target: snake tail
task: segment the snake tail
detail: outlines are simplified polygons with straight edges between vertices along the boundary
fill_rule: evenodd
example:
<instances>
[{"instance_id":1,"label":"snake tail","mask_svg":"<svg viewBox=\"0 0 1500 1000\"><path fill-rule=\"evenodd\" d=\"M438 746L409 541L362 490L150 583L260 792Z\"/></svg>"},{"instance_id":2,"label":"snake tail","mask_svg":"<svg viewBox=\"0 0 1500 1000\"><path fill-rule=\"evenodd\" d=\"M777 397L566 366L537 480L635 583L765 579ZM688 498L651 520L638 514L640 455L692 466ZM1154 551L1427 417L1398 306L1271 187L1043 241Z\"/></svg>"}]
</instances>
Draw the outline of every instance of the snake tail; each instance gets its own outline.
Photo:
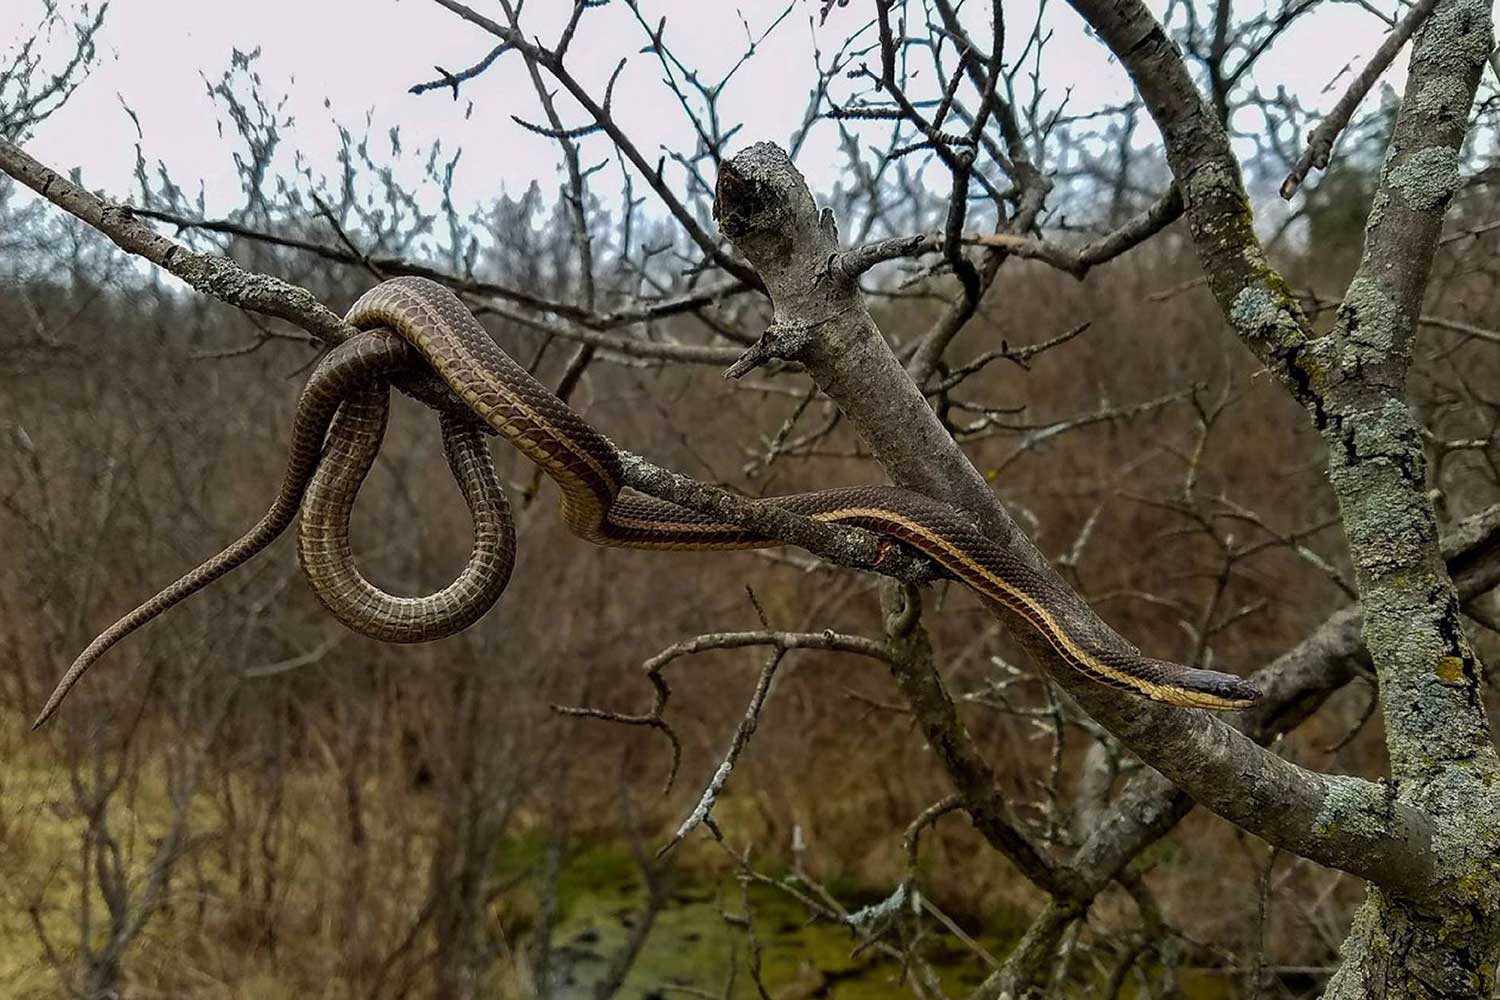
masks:
<instances>
[{"instance_id":1,"label":"snake tail","mask_svg":"<svg viewBox=\"0 0 1500 1000\"><path fill-rule=\"evenodd\" d=\"M320 460L326 433L345 394L367 385L372 379L410 363L412 355L404 342L392 336L358 337L331 350L314 370L300 396L293 425L287 466L278 493L268 509L249 531L215 555L178 579L101 632L70 665L33 723L33 730L46 723L90 666L124 638L257 555L279 537L296 517L304 491Z\"/></svg>"}]
</instances>

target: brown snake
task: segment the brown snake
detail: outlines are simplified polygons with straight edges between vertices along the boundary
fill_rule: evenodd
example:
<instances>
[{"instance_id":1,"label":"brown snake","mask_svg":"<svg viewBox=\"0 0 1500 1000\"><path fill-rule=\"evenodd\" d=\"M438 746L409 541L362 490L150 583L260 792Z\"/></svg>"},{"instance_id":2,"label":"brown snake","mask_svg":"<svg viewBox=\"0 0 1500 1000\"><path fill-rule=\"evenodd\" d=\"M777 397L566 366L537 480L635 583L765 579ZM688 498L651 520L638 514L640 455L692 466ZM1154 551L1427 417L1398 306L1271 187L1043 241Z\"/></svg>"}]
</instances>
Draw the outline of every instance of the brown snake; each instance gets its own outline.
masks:
<instances>
[{"instance_id":1,"label":"brown snake","mask_svg":"<svg viewBox=\"0 0 1500 1000\"><path fill-rule=\"evenodd\" d=\"M386 641L415 642L445 637L472 624L494 604L508 581L516 550L511 516L476 416L543 469L561 488L563 517L571 532L595 544L656 549L727 549L773 546L778 542L649 496L621 494L622 466L615 446L499 348L457 297L434 281L406 276L384 281L361 297L348 313L348 322L363 332L330 351L311 376L298 403L287 471L272 507L247 534L109 627L72 664L35 723L45 723L88 666L128 634L263 550L302 512L297 544L304 572L318 597L339 620L354 630ZM1147 658L1102 625L1072 590L989 539L962 513L918 493L887 485L823 490L765 500L787 511L829 523L860 526L910 545L976 592L1009 606L1031 624L1070 665L1099 682L1174 705L1225 710L1245 708L1259 696L1255 688L1237 676ZM391 596L368 582L355 567L349 541L349 516L359 487L374 460L386 426L389 377L426 363L473 411L441 414L445 453L474 517L474 551L460 576L438 593L418 598Z\"/></svg>"}]
</instances>

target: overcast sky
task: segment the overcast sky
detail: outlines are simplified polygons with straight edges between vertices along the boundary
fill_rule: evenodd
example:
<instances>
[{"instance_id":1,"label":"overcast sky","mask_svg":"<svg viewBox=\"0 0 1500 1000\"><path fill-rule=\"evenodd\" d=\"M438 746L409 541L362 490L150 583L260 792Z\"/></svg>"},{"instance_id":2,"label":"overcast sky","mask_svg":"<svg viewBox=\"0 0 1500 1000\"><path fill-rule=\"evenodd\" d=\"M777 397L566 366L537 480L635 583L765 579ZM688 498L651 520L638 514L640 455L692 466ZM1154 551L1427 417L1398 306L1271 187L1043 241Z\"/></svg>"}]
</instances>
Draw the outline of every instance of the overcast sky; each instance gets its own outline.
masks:
<instances>
[{"instance_id":1,"label":"overcast sky","mask_svg":"<svg viewBox=\"0 0 1500 1000\"><path fill-rule=\"evenodd\" d=\"M367 113L377 138L398 124L408 148L441 139L446 149L465 149L455 184L460 201L478 205L504 189L516 193L536 178L553 190L560 178L555 144L519 129L508 115L541 119L521 61L511 56L465 88L458 103L440 91L413 97L407 88L432 77L434 64L457 70L487 53L494 39L428 0L115 0L100 39L100 63L66 108L37 130L29 149L50 166L81 167L90 186L129 197L137 133L124 105L138 114L148 160L165 160L176 180L192 192L203 181L212 215L235 208L239 188L204 78L217 81L235 48L262 50L256 65L267 96L282 98L296 122L286 139L318 168L333 172L337 120L361 128ZM725 117L746 122L735 144L767 139L783 142L802 119L811 82L814 44L830 51L870 16L867 0L836 8L824 28L814 28L817 0L802 0L737 77L722 101ZM587 14L568 64L598 95L620 56L629 56L613 105L622 123L652 159L661 146L690 146L692 132L661 81L654 57L639 52L645 34L621 0ZM1358 67L1379 42L1385 27L1357 4L1328 4L1293 28L1260 68L1261 85L1283 84L1309 107L1326 108L1339 96L1326 86L1351 59ZM1125 77L1066 4L1053 1L1045 18L1053 34L1044 68L1051 101L1071 86L1073 112L1129 98ZM668 16L667 39L687 62L714 78L744 49L745 30L733 4L719 0L640 0L649 21ZM815 189L827 190L836 179L835 130L826 124L816 129L800 161ZM11 47L37 19L42 0L3 0L0 4L0 46ZM530 0L525 11L529 30L549 42L570 5L562 0ZM753 0L738 7L758 35L783 8L784 3ZM1019 45L1035 12L1035 0L1008 2L1012 44ZM610 154L607 138L585 140L584 158L591 163ZM497 4L471 0L476 7L501 18ZM1399 86L1405 56L1387 79Z\"/></svg>"}]
</instances>

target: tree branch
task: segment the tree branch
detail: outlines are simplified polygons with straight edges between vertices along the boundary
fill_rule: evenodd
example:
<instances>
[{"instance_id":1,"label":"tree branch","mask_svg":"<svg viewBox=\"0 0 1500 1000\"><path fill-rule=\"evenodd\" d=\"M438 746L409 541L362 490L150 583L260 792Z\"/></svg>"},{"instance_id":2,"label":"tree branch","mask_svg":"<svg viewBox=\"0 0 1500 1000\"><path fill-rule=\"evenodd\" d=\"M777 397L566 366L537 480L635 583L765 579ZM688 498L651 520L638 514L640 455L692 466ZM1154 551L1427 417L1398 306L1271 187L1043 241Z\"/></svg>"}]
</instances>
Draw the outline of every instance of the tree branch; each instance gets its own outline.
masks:
<instances>
[{"instance_id":1,"label":"tree branch","mask_svg":"<svg viewBox=\"0 0 1500 1000\"><path fill-rule=\"evenodd\" d=\"M395 256L363 256L349 249L267 231L228 219L202 219L156 209L130 208L133 216L164 222L175 227L227 235L304 252L329 261L365 270L372 267L387 276L419 276L431 279L461 293L498 299L539 312L549 313L593 329L604 330L696 311L743 293L749 288L735 279L679 295L603 312L542 296L520 289L447 272Z\"/></svg>"},{"instance_id":2,"label":"tree branch","mask_svg":"<svg viewBox=\"0 0 1500 1000\"><path fill-rule=\"evenodd\" d=\"M290 322L327 344L338 344L356 331L304 289L271 276L247 272L226 257L193 252L138 221L132 208L103 199L81 188L26 154L18 145L0 139L0 170L104 234L122 250L142 257L178 277L194 289L234 306Z\"/></svg>"},{"instance_id":3,"label":"tree branch","mask_svg":"<svg viewBox=\"0 0 1500 1000\"><path fill-rule=\"evenodd\" d=\"M1405 397L1416 329L1448 206L1461 185L1461 157L1476 89L1492 44L1490 4L1484 0L1441 0L1416 34L1405 91L1368 220L1363 256L1346 293L1332 334L1319 340L1313 359L1325 372L1305 388L1322 417L1319 425L1329 450L1329 476L1338 498L1365 614L1363 629L1377 673L1392 772L1399 777L1429 776L1453 760L1500 769L1483 703L1481 666L1458 621L1459 601L1441 556L1436 518L1427 490L1426 461L1420 430Z\"/></svg>"},{"instance_id":4,"label":"tree branch","mask_svg":"<svg viewBox=\"0 0 1500 1000\"><path fill-rule=\"evenodd\" d=\"M1327 169L1334 143L1371 87L1385 71L1407 41L1437 5L1438 0L1420 0L1387 36L1369 62L1351 83L1345 93L1309 136L1308 145L1280 186L1280 196L1289 201L1312 168Z\"/></svg>"},{"instance_id":5,"label":"tree branch","mask_svg":"<svg viewBox=\"0 0 1500 1000\"><path fill-rule=\"evenodd\" d=\"M1241 174L1223 126L1197 89L1180 52L1142 0L1068 0L1125 67L1164 138L1168 161L1182 196L1184 212L1208 282L1227 318L1265 366L1295 395L1309 376L1298 365L1298 354L1309 337L1307 319L1283 277L1270 265L1255 229Z\"/></svg>"}]
</instances>

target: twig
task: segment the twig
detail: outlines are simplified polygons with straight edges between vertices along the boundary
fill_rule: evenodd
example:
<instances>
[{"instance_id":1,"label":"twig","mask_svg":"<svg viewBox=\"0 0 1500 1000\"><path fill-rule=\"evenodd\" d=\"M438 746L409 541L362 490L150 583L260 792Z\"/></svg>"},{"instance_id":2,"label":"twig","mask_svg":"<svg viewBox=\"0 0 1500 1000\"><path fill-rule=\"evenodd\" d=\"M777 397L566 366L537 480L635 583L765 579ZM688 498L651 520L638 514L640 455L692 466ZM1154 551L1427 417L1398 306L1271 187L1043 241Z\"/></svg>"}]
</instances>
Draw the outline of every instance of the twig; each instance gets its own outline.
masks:
<instances>
[{"instance_id":1,"label":"twig","mask_svg":"<svg viewBox=\"0 0 1500 1000\"><path fill-rule=\"evenodd\" d=\"M667 855L692 831L710 820L712 810L740 756L759 724L760 716L776 672L786 653L785 649L778 648L770 656L761 672L749 704L724 757L702 794L697 804L672 837L657 853L658 858Z\"/></svg>"},{"instance_id":2,"label":"twig","mask_svg":"<svg viewBox=\"0 0 1500 1000\"><path fill-rule=\"evenodd\" d=\"M444 87L451 87L453 99L458 101L460 84L477 76L486 70L496 59L510 48L510 44L502 42L491 50L486 56L472 66L456 73L452 73L440 66L433 67L440 75L439 79L414 85L407 91L416 96L433 89Z\"/></svg>"},{"instance_id":3,"label":"twig","mask_svg":"<svg viewBox=\"0 0 1500 1000\"><path fill-rule=\"evenodd\" d=\"M1376 80L1383 74L1405 43L1432 12L1439 0L1419 0L1382 43L1368 63L1329 113L1310 135L1308 145L1282 183L1280 193L1283 199L1290 200L1311 169L1327 169L1333 145Z\"/></svg>"},{"instance_id":4,"label":"twig","mask_svg":"<svg viewBox=\"0 0 1500 1000\"><path fill-rule=\"evenodd\" d=\"M326 343L336 345L356 332L307 290L274 277L244 270L227 257L196 253L140 223L131 207L104 200L77 186L25 153L18 145L0 139L0 170L99 231L123 250L151 261L179 278L198 291L232 305L290 322Z\"/></svg>"}]
</instances>

